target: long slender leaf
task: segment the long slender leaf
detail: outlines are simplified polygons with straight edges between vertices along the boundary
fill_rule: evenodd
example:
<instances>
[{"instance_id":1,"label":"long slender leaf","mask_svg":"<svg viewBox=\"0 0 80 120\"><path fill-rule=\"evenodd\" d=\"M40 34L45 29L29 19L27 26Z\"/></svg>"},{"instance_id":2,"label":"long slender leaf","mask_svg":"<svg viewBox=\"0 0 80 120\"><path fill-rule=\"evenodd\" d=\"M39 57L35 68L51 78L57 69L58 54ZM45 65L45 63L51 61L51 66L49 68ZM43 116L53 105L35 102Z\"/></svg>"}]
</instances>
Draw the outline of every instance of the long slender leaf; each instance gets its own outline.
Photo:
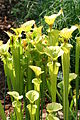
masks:
<instances>
[{"instance_id":1,"label":"long slender leaf","mask_svg":"<svg viewBox=\"0 0 80 120\"><path fill-rule=\"evenodd\" d=\"M0 101L0 118L1 116L2 120L6 120L6 115L5 115L3 107L1 103L1 99Z\"/></svg>"}]
</instances>

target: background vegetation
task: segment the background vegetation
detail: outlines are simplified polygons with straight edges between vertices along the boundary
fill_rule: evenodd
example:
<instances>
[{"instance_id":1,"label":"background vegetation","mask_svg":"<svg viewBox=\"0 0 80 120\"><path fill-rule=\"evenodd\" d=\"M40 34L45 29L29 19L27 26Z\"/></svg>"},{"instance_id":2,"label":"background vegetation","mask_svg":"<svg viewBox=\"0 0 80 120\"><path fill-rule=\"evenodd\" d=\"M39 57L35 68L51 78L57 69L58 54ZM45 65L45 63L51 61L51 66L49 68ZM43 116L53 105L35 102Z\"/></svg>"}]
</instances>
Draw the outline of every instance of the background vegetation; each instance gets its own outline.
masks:
<instances>
[{"instance_id":1,"label":"background vegetation","mask_svg":"<svg viewBox=\"0 0 80 120\"><path fill-rule=\"evenodd\" d=\"M12 14L17 21L18 22L23 22L27 20L32 19L36 20L36 22L40 21L41 20L41 22L42 24L43 22L44 21L40 19L43 18L45 14L46 15L50 15L54 13L57 13L61 7L62 7L64 11L64 15L63 19L58 18L60 19L58 21L56 20L57 21L57 25L56 26L60 28L63 27L67 26L68 24L68 26L77 23L75 22L79 22L80 14L79 16L80 10L80 1L78 0L20 0L15 2L17 3L13 6L11 14Z\"/></svg>"}]
</instances>

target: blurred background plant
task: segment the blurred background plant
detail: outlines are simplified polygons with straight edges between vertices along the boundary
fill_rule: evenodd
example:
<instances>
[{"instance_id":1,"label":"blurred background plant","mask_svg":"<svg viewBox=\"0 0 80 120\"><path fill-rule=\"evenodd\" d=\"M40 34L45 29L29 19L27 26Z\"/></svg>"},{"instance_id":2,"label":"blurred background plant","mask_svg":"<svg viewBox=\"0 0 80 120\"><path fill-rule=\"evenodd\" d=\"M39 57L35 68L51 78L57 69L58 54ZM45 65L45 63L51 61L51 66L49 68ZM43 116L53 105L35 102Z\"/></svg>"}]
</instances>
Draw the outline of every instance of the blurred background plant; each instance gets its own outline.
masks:
<instances>
[{"instance_id":1,"label":"blurred background plant","mask_svg":"<svg viewBox=\"0 0 80 120\"><path fill-rule=\"evenodd\" d=\"M12 8L12 9L11 13L13 17L18 21L15 22L23 22L27 20L33 19L37 21L36 22L39 24L43 24L44 26L43 17L46 15L50 15L54 13L56 13L60 10L61 6L64 12L64 17L60 18L62 17L59 17L58 20L56 20L54 26L59 28L60 29L64 27L69 26L76 23L79 23L80 17L80 0L18 0L20 1L15 0L16 2L16 3ZM38 22L39 21L41 22Z\"/></svg>"}]
</instances>

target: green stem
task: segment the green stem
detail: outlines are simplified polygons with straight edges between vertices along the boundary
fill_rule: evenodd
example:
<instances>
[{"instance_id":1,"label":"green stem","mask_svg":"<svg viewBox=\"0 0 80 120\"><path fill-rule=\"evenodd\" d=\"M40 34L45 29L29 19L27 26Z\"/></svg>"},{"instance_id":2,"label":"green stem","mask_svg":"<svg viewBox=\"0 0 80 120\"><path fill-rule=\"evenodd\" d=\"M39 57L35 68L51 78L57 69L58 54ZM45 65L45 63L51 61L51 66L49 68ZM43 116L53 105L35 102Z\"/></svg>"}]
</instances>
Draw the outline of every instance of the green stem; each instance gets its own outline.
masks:
<instances>
[{"instance_id":1,"label":"green stem","mask_svg":"<svg viewBox=\"0 0 80 120\"><path fill-rule=\"evenodd\" d=\"M76 120L75 116L72 110L71 109L70 107L69 110L69 111L71 115L74 119L75 120ZM61 102L62 102L62 98L57 90L57 94L59 97Z\"/></svg>"},{"instance_id":2,"label":"green stem","mask_svg":"<svg viewBox=\"0 0 80 120\"><path fill-rule=\"evenodd\" d=\"M9 68L8 67L9 63L7 62L9 62L7 58L6 59L6 63L4 63L5 76L6 76L8 88L10 92L12 90L11 87L11 83L9 75Z\"/></svg>"},{"instance_id":3,"label":"green stem","mask_svg":"<svg viewBox=\"0 0 80 120\"><path fill-rule=\"evenodd\" d=\"M31 109L30 118L31 120L35 120L35 114L31 114L33 113L33 104L31 104Z\"/></svg>"},{"instance_id":4,"label":"green stem","mask_svg":"<svg viewBox=\"0 0 80 120\"><path fill-rule=\"evenodd\" d=\"M20 93L19 87L20 89L20 82L19 84L20 80L20 47L19 46L15 48L12 48L13 60L14 67L15 71L15 82L16 80L15 85L15 90Z\"/></svg>"},{"instance_id":5,"label":"green stem","mask_svg":"<svg viewBox=\"0 0 80 120\"><path fill-rule=\"evenodd\" d=\"M43 107L45 103L45 96L46 84L47 84L46 81L46 66L43 62L42 69L44 72L41 76L42 83L41 84L41 117L42 115ZM42 117L41 118L42 120Z\"/></svg>"},{"instance_id":6,"label":"green stem","mask_svg":"<svg viewBox=\"0 0 80 120\"><path fill-rule=\"evenodd\" d=\"M20 112L16 109L17 120L23 120L21 110L21 108L17 108L20 109Z\"/></svg>"},{"instance_id":7,"label":"green stem","mask_svg":"<svg viewBox=\"0 0 80 120\"><path fill-rule=\"evenodd\" d=\"M30 116L31 120L33 120L32 117L32 103L31 106L31 114L30 112L31 115Z\"/></svg>"},{"instance_id":8,"label":"green stem","mask_svg":"<svg viewBox=\"0 0 80 120\"><path fill-rule=\"evenodd\" d=\"M25 93L26 93L26 89L24 92L24 98L23 96L24 104L25 116L25 120L29 120L29 116L30 118L28 108L26 107L28 103L26 100ZM23 110L23 114L24 116L24 112ZM25 87L26 87L26 86L25 85Z\"/></svg>"},{"instance_id":9,"label":"green stem","mask_svg":"<svg viewBox=\"0 0 80 120\"><path fill-rule=\"evenodd\" d=\"M40 120L40 84L36 85L34 85L34 90L35 90L39 93L39 97L37 101L34 103L37 105L36 114L36 120ZM39 77L37 77L37 80L39 80Z\"/></svg>"},{"instance_id":10,"label":"green stem","mask_svg":"<svg viewBox=\"0 0 80 120\"><path fill-rule=\"evenodd\" d=\"M51 92L52 102L56 102L56 95L57 89L56 91L57 87L56 88L57 80L57 76L59 67L59 63L58 63L55 61L52 62L54 63L49 63L49 72L50 76L51 88Z\"/></svg>"},{"instance_id":11,"label":"green stem","mask_svg":"<svg viewBox=\"0 0 80 120\"><path fill-rule=\"evenodd\" d=\"M36 114L36 120L40 120L40 92L38 90L39 94L39 97L37 101L34 103L37 105Z\"/></svg>"},{"instance_id":12,"label":"green stem","mask_svg":"<svg viewBox=\"0 0 80 120\"><path fill-rule=\"evenodd\" d=\"M4 101L4 112L5 110L5 102L6 94L7 82L7 77L5 77L5 90Z\"/></svg>"},{"instance_id":13,"label":"green stem","mask_svg":"<svg viewBox=\"0 0 80 120\"><path fill-rule=\"evenodd\" d=\"M64 114L64 120L68 120L69 118L69 107L68 94L69 80L69 73L70 59L70 52L67 48L67 53L64 49L64 53L62 57L62 62L63 76L64 83L63 90L63 100Z\"/></svg>"},{"instance_id":14,"label":"green stem","mask_svg":"<svg viewBox=\"0 0 80 120\"><path fill-rule=\"evenodd\" d=\"M72 110L69 108L69 111L74 120L76 120L76 118Z\"/></svg>"},{"instance_id":15,"label":"green stem","mask_svg":"<svg viewBox=\"0 0 80 120\"><path fill-rule=\"evenodd\" d=\"M51 90L52 102L56 102L56 87L57 77L54 73L53 76L54 82L52 79L51 82Z\"/></svg>"},{"instance_id":16,"label":"green stem","mask_svg":"<svg viewBox=\"0 0 80 120\"><path fill-rule=\"evenodd\" d=\"M76 114L78 111L78 101L79 89L79 53L80 51L79 46L80 48L79 43L79 39L77 39L76 42L76 51L75 64L75 73L77 74L76 83Z\"/></svg>"},{"instance_id":17,"label":"green stem","mask_svg":"<svg viewBox=\"0 0 80 120\"><path fill-rule=\"evenodd\" d=\"M51 102L51 98L46 92L45 95L50 102Z\"/></svg>"},{"instance_id":18,"label":"green stem","mask_svg":"<svg viewBox=\"0 0 80 120\"><path fill-rule=\"evenodd\" d=\"M27 59L27 79L28 91L32 89L32 81L31 83L32 79L32 71L29 67L30 63L30 61L31 60Z\"/></svg>"},{"instance_id":19,"label":"green stem","mask_svg":"<svg viewBox=\"0 0 80 120\"><path fill-rule=\"evenodd\" d=\"M1 116L2 120L6 120L6 116L2 105L1 103L1 99L0 102L0 118Z\"/></svg>"},{"instance_id":20,"label":"green stem","mask_svg":"<svg viewBox=\"0 0 80 120\"><path fill-rule=\"evenodd\" d=\"M52 26L50 26L51 30L50 28L50 32L48 32L48 35L49 39L48 40L49 46L56 46L58 43L59 31L57 30L52 29Z\"/></svg>"},{"instance_id":21,"label":"green stem","mask_svg":"<svg viewBox=\"0 0 80 120\"><path fill-rule=\"evenodd\" d=\"M35 116L33 114L32 116L32 120L35 120Z\"/></svg>"},{"instance_id":22,"label":"green stem","mask_svg":"<svg viewBox=\"0 0 80 120\"><path fill-rule=\"evenodd\" d=\"M62 99L62 98L59 92L58 91L57 89L57 96L58 96L60 100L59 100L61 103Z\"/></svg>"}]
</instances>

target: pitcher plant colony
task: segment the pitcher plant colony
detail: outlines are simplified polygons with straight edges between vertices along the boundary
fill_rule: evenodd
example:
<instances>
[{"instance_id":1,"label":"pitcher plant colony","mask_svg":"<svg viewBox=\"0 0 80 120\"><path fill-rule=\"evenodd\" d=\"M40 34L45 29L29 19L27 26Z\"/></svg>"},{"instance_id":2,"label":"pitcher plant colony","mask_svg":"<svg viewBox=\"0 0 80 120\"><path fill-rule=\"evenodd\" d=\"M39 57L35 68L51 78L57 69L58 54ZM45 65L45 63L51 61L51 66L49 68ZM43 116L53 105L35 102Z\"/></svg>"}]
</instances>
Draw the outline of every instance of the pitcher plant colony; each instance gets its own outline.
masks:
<instances>
[{"instance_id":1,"label":"pitcher plant colony","mask_svg":"<svg viewBox=\"0 0 80 120\"><path fill-rule=\"evenodd\" d=\"M46 120L59 120L60 118L61 117L57 114L59 110L61 110L63 114L64 120L77 120L78 107L79 87L79 63L80 41L80 37L76 35L76 50L75 55L76 53L75 62L75 73L70 73L70 51L73 47L70 43L71 38L74 31L80 31L80 26L78 25L74 25L69 28L63 28L62 30L54 29L53 30L53 25L57 17L62 16L64 14L62 9L56 14L54 14L50 16L44 16L44 21L45 19L46 24L48 24L48 28L46 32L48 34L43 34L42 30L44 26L41 26L37 27L34 20L27 21L27 22L23 24L18 28L13 28L12 27L10 31L5 31L7 35L8 33L9 39L5 45L1 40L0 43L0 57L4 64L4 69L5 75L7 78L7 83L9 92L6 93L9 94L11 98L13 109L14 107L14 112L10 114L8 119L11 120L24 120L22 119L29 120L42 120L43 108L45 105L46 109ZM71 81L73 80L76 79L75 84L76 82L76 93L72 98L71 94L72 94L72 90ZM0 100L0 115L3 120L7 120L4 112ZM49 102L46 107L45 103L45 98L49 99L50 104ZM61 81L58 80L59 74L57 74L61 72L62 74ZM22 100L24 104L22 108ZM71 97L69 101L69 96L71 96Z\"/></svg>"}]
</instances>

